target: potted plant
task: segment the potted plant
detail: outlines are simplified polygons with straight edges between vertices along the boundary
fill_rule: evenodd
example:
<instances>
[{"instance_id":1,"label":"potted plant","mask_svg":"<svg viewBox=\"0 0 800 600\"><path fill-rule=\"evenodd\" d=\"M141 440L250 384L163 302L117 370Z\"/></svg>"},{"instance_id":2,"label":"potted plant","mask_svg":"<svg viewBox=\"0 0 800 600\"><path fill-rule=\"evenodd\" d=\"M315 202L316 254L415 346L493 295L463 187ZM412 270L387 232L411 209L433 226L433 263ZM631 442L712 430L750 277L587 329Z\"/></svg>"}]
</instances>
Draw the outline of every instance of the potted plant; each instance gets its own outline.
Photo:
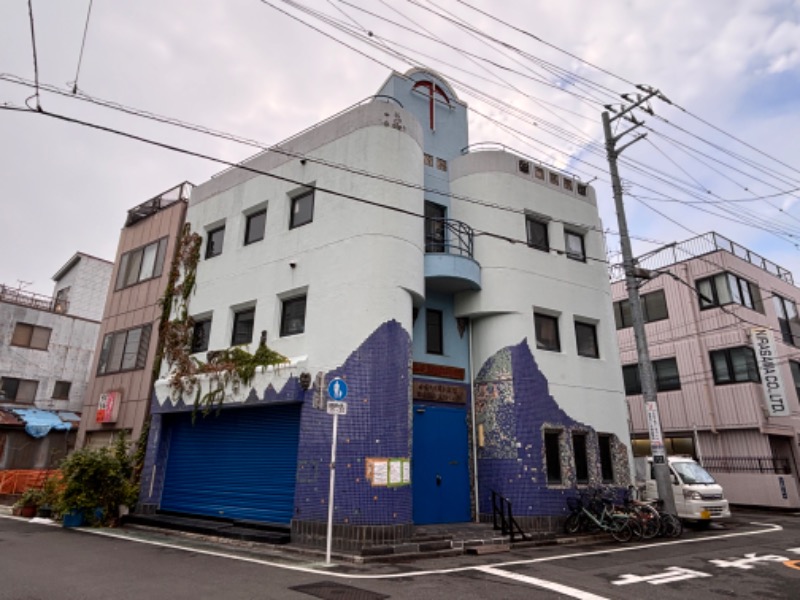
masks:
<instances>
[{"instance_id":1,"label":"potted plant","mask_svg":"<svg viewBox=\"0 0 800 600\"><path fill-rule=\"evenodd\" d=\"M59 478L51 476L46 479L41 490L40 504L38 509L37 516L44 518L52 518L54 512L60 501L61 491Z\"/></svg>"},{"instance_id":2,"label":"potted plant","mask_svg":"<svg viewBox=\"0 0 800 600\"><path fill-rule=\"evenodd\" d=\"M35 488L27 488L14 505L18 508L20 516L27 518L32 518L36 516L38 507L42 504L43 492L41 489Z\"/></svg>"}]
</instances>

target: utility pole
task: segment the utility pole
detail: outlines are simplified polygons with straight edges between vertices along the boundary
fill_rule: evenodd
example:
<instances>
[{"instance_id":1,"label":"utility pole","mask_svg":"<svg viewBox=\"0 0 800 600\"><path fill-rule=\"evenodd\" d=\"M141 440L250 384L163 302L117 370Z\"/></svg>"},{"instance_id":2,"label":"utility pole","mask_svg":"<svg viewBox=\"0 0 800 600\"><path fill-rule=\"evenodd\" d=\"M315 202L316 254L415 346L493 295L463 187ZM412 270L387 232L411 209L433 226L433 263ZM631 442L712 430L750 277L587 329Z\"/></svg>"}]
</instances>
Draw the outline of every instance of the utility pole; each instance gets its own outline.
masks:
<instances>
[{"instance_id":1,"label":"utility pole","mask_svg":"<svg viewBox=\"0 0 800 600\"><path fill-rule=\"evenodd\" d=\"M636 86L645 94L638 94L633 98L627 94L621 95L629 104L618 111L608 104L602 115L606 146L618 223L623 264L637 351L639 372L653 460L653 467L659 496L663 501L666 512L676 516L676 511L666 450L664 446L657 401L655 377L649 354L637 278L647 277L646 273L636 267L634 263L623 201L623 193L616 161L623 150L645 137L646 133L640 134L624 145L617 147L617 143L625 136L645 123L628 114L638 107L653 115L648 101L654 97L672 103L657 90L644 86ZM633 125L615 136L612 132L612 123L622 118ZM614 112L614 116L610 118L609 111Z\"/></svg>"}]
</instances>

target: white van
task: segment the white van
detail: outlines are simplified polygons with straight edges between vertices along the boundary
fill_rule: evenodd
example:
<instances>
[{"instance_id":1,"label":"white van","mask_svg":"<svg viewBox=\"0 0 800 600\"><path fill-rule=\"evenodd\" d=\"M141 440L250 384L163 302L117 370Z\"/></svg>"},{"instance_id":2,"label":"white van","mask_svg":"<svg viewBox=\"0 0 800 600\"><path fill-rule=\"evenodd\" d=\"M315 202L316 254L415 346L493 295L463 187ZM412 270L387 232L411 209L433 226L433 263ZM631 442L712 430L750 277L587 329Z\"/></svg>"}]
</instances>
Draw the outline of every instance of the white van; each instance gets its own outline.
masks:
<instances>
[{"instance_id":1,"label":"white van","mask_svg":"<svg viewBox=\"0 0 800 600\"><path fill-rule=\"evenodd\" d=\"M728 502L724 497L723 489L704 468L688 456L676 455L668 457L675 503L678 515L682 519L700 522L729 518L731 515ZM653 471L652 457L635 458L637 487L643 492L643 500L653 500L658 498L657 487Z\"/></svg>"}]
</instances>

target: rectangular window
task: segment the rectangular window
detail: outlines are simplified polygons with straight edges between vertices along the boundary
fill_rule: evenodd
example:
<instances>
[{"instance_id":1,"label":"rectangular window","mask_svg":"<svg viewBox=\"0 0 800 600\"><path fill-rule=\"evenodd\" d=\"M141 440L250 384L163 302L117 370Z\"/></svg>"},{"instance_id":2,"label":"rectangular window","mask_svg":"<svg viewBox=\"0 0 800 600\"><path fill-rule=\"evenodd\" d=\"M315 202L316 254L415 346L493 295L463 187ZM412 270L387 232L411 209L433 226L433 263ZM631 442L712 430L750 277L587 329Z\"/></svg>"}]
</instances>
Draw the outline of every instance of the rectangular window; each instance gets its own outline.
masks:
<instances>
[{"instance_id":1,"label":"rectangular window","mask_svg":"<svg viewBox=\"0 0 800 600\"><path fill-rule=\"evenodd\" d=\"M428 167L432 167L434 166L433 155L426 153L424 155L424 165Z\"/></svg>"},{"instance_id":2,"label":"rectangular window","mask_svg":"<svg viewBox=\"0 0 800 600\"><path fill-rule=\"evenodd\" d=\"M55 298L53 310L58 313L65 313L68 311L69 303L69 297L70 287L65 287L58 290Z\"/></svg>"},{"instance_id":3,"label":"rectangular window","mask_svg":"<svg viewBox=\"0 0 800 600\"><path fill-rule=\"evenodd\" d=\"M798 399L800 401L800 363L793 361L789 361L789 363L793 381Z\"/></svg>"},{"instance_id":4,"label":"rectangular window","mask_svg":"<svg viewBox=\"0 0 800 600\"><path fill-rule=\"evenodd\" d=\"M600 458L601 476L603 483L614 483L614 471L613 466L611 436L607 435L598 435L598 442Z\"/></svg>"},{"instance_id":5,"label":"rectangular window","mask_svg":"<svg viewBox=\"0 0 800 600\"><path fill-rule=\"evenodd\" d=\"M446 212L446 207L435 203L426 201L424 206L425 216L425 251L429 253L440 253L445 252L446 246L445 234Z\"/></svg>"},{"instance_id":6,"label":"rectangular window","mask_svg":"<svg viewBox=\"0 0 800 600\"><path fill-rule=\"evenodd\" d=\"M796 346L800 346L800 321L797 310L796 304L792 301L777 295L773 295L773 300L776 313L778 320L783 341L788 344Z\"/></svg>"},{"instance_id":7,"label":"rectangular window","mask_svg":"<svg viewBox=\"0 0 800 600\"><path fill-rule=\"evenodd\" d=\"M38 386L38 382L34 380L20 379L17 378L3 377L1 381L2 385L1 389L6 401L11 401L23 404L32 404L35 400Z\"/></svg>"},{"instance_id":8,"label":"rectangular window","mask_svg":"<svg viewBox=\"0 0 800 600\"><path fill-rule=\"evenodd\" d=\"M15 326L12 336L11 345L40 350L47 350L52 329L19 322Z\"/></svg>"},{"instance_id":9,"label":"rectangular window","mask_svg":"<svg viewBox=\"0 0 800 600\"><path fill-rule=\"evenodd\" d=\"M545 456L547 473L547 484L562 484L560 441L560 432L549 431L544 433Z\"/></svg>"},{"instance_id":10,"label":"rectangular window","mask_svg":"<svg viewBox=\"0 0 800 600\"><path fill-rule=\"evenodd\" d=\"M141 327L110 333L104 337L99 360L97 374L103 375L126 371L138 370L144 368L148 354L151 331L151 324Z\"/></svg>"},{"instance_id":11,"label":"rectangular window","mask_svg":"<svg viewBox=\"0 0 800 600\"><path fill-rule=\"evenodd\" d=\"M307 296L302 296L284 300L282 306L282 315L280 333L280 337L295 335L304 333L307 304Z\"/></svg>"},{"instance_id":12,"label":"rectangular window","mask_svg":"<svg viewBox=\"0 0 800 600\"><path fill-rule=\"evenodd\" d=\"M763 313L763 306L759 289L757 285L735 275L731 273L723 272L708 278L697 281L697 289L699 297L700 306L703 310L735 303Z\"/></svg>"},{"instance_id":13,"label":"rectangular window","mask_svg":"<svg viewBox=\"0 0 800 600\"><path fill-rule=\"evenodd\" d=\"M656 391L661 392L681 389L680 379L676 359L674 358L669 358L652 361L656 387ZM642 389L638 364L632 364L623 366L623 377L626 395L636 395L642 393Z\"/></svg>"},{"instance_id":14,"label":"rectangular window","mask_svg":"<svg viewBox=\"0 0 800 600\"><path fill-rule=\"evenodd\" d=\"M199 319L194 321L193 329L192 333L191 352L194 353L207 351L209 346L210 333L211 329L212 319L210 318Z\"/></svg>"},{"instance_id":15,"label":"rectangular window","mask_svg":"<svg viewBox=\"0 0 800 600\"><path fill-rule=\"evenodd\" d=\"M560 352L560 341L558 327L558 319L555 317L538 313L534 313L535 325L536 344L538 349Z\"/></svg>"},{"instance_id":16,"label":"rectangular window","mask_svg":"<svg viewBox=\"0 0 800 600\"><path fill-rule=\"evenodd\" d=\"M52 396L52 399L64 400L68 400L71 387L71 382L65 381L57 381L55 384Z\"/></svg>"},{"instance_id":17,"label":"rectangular window","mask_svg":"<svg viewBox=\"0 0 800 600\"><path fill-rule=\"evenodd\" d=\"M291 203L290 228L291 229L313 222L314 202L314 194L313 190L296 197L292 198Z\"/></svg>"},{"instance_id":18,"label":"rectangular window","mask_svg":"<svg viewBox=\"0 0 800 600\"><path fill-rule=\"evenodd\" d=\"M545 173L543 168L539 166L535 166L534 169L534 175L537 179L544 180L545 178Z\"/></svg>"},{"instance_id":19,"label":"rectangular window","mask_svg":"<svg viewBox=\"0 0 800 600\"><path fill-rule=\"evenodd\" d=\"M586 258L584 242L584 236L578 233L570 231L565 231L565 248L567 257L574 260L585 262Z\"/></svg>"},{"instance_id":20,"label":"rectangular window","mask_svg":"<svg viewBox=\"0 0 800 600\"><path fill-rule=\"evenodd\" d=\"M442 311L430 309L426 310L426 349L427 353L441 355L443 354L443 316Z\"/></svg>"},{"instance_id":21,"label":"rectangular window","mask_svg":"<svg viewBox=\"0 0 800 600\"><path fill-rule=\"evenodd\" d=\"M530 247L543 251L549 252L549 247L548 226L547 222L541 221L529 216L526 219L527 241Z\"/></svg>"},{"instance_id":22,"label":"rectangular window","mask_svg":"<svg viewBox=\"0 0 800 600\"><path fill-rule=\"evenodd\" d=\"M664 290L658 290L647 294L641 295L640 299L645 323L668 319L667 305ZM632 320L629 299L618 301L613 305L616 328L621 329L632 326Z\"/></svg>"},{"instance_id":23,"label":"rectangular window","mask_svg":"<svg viewBox=\"0 0 800 600\"><path fill-rule=\"evenodd\" d=\"M158 240L125 253L121 256L114 290L119 290L153 278L160 277L162 273L168 238L164 237Z\"/></svg>"},{"instance_id":24,"label":"rectangular window","mask_svg":"<svg viewBox=\"0 0 800 600\"><path fill-rule=\"evenodd\" d=\"M573 448L575 463L575 473L576 483L581 484L585 484L589 482L589 474L587 448L587 438L586 434L580 433L576 433L572 435Z\"/></svg>"},{"instance_id":25,"label":"rectangular window","mask_svg":"<svg viewBox=\"0 0 800 600\"><path fill-rule=\"evenodd\" d=\"M575 321L575 330L577 349L577 355L594 358L599 358L599 353L596 326L592 324L584 323Z\"/></svg>"},{"instance_id":26,"label":"rectangular window","mask_svg":"<svg viewBox=\"0 0 800 600\"><path fill-rule=\"evenodd\" d=\"M520 159L518 162L518 168L521 173L525 174L529 174L530 172L530 165L529 161Z\"/></svg>"},{"instance_id":27,"label":"rectangular window","mask_svg":"<svg viewBox=\"0 0 800 600\"><path fill-rule=\"evenodd\" d=\"M231 341L231 346L235 346L249 344L252 342L254 328L255 308L249 308L234 313L234 320Z\"/></svg>"},{"instance_id":28,"label":"rectangular window","mask_svg":"<svg viewBox=\"0 0 800 600\"><path fill-rule=\"evenodd\" d=\"M246 218L246 225L244 245L248 245L259 241L264 240L266 220L266 209L264 209L249 215Z\"/></svg>"},{"instance_id":29,"label":"rectangular window","mask_svg":"<svg viewBox=\"0 0 800 600\"><path fill-rule=\"evenodd\" d=\"M225 231L225 225L208 231L207 236L205 259L208 259L219 255L223 252L223 247Z\"/></svg>"},{"instance_id":30,"label":"rectangular window","mask_svg":"<svg viewBox=\"0 0 800 600\"><path fill-rule=\"evenodd\" d=\"M549 182L552 184L557 186L560 185L560 178L558 174L550 171L549 176Z\"/></svg>"},{"instance_id":31,"label":"rectangular window","mask_svg":"<svg viewBox=\"0 0 800 600\"><path fill-rule=\"evenodd\" d=\"M744 382L760 382L759 374L753 349L746 346L711 351L710 356L715 384L719 385Z\"/></svg>"}]
</instances>

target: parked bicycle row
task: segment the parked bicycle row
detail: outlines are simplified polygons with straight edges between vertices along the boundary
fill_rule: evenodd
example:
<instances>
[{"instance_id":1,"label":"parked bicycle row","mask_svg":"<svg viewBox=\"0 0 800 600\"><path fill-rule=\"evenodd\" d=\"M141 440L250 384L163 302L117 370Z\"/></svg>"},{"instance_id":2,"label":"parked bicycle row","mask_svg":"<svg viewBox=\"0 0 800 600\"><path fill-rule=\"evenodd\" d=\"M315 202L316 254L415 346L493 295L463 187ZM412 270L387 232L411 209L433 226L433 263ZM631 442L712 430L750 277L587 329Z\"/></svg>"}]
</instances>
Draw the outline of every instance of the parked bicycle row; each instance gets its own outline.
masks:
<instances>
[{"instance_id":1,"label":"parked bicycle row","mask_svg":"<svg viewBox=\"0 0 800 600\"><path fill-rule=\"evenodd\" d=\"M634 499L629 491L620 494L609 488L586 488L577 495L566 499L570 513L565 522L565 531L571 534L602 531L609 533L618 541L627 542L633 539L650 539L656 537L678 537L682 534L683 528L680 520L674 515L664 512L661 501L645 502Z\"/></svg>"}]
</instances>

